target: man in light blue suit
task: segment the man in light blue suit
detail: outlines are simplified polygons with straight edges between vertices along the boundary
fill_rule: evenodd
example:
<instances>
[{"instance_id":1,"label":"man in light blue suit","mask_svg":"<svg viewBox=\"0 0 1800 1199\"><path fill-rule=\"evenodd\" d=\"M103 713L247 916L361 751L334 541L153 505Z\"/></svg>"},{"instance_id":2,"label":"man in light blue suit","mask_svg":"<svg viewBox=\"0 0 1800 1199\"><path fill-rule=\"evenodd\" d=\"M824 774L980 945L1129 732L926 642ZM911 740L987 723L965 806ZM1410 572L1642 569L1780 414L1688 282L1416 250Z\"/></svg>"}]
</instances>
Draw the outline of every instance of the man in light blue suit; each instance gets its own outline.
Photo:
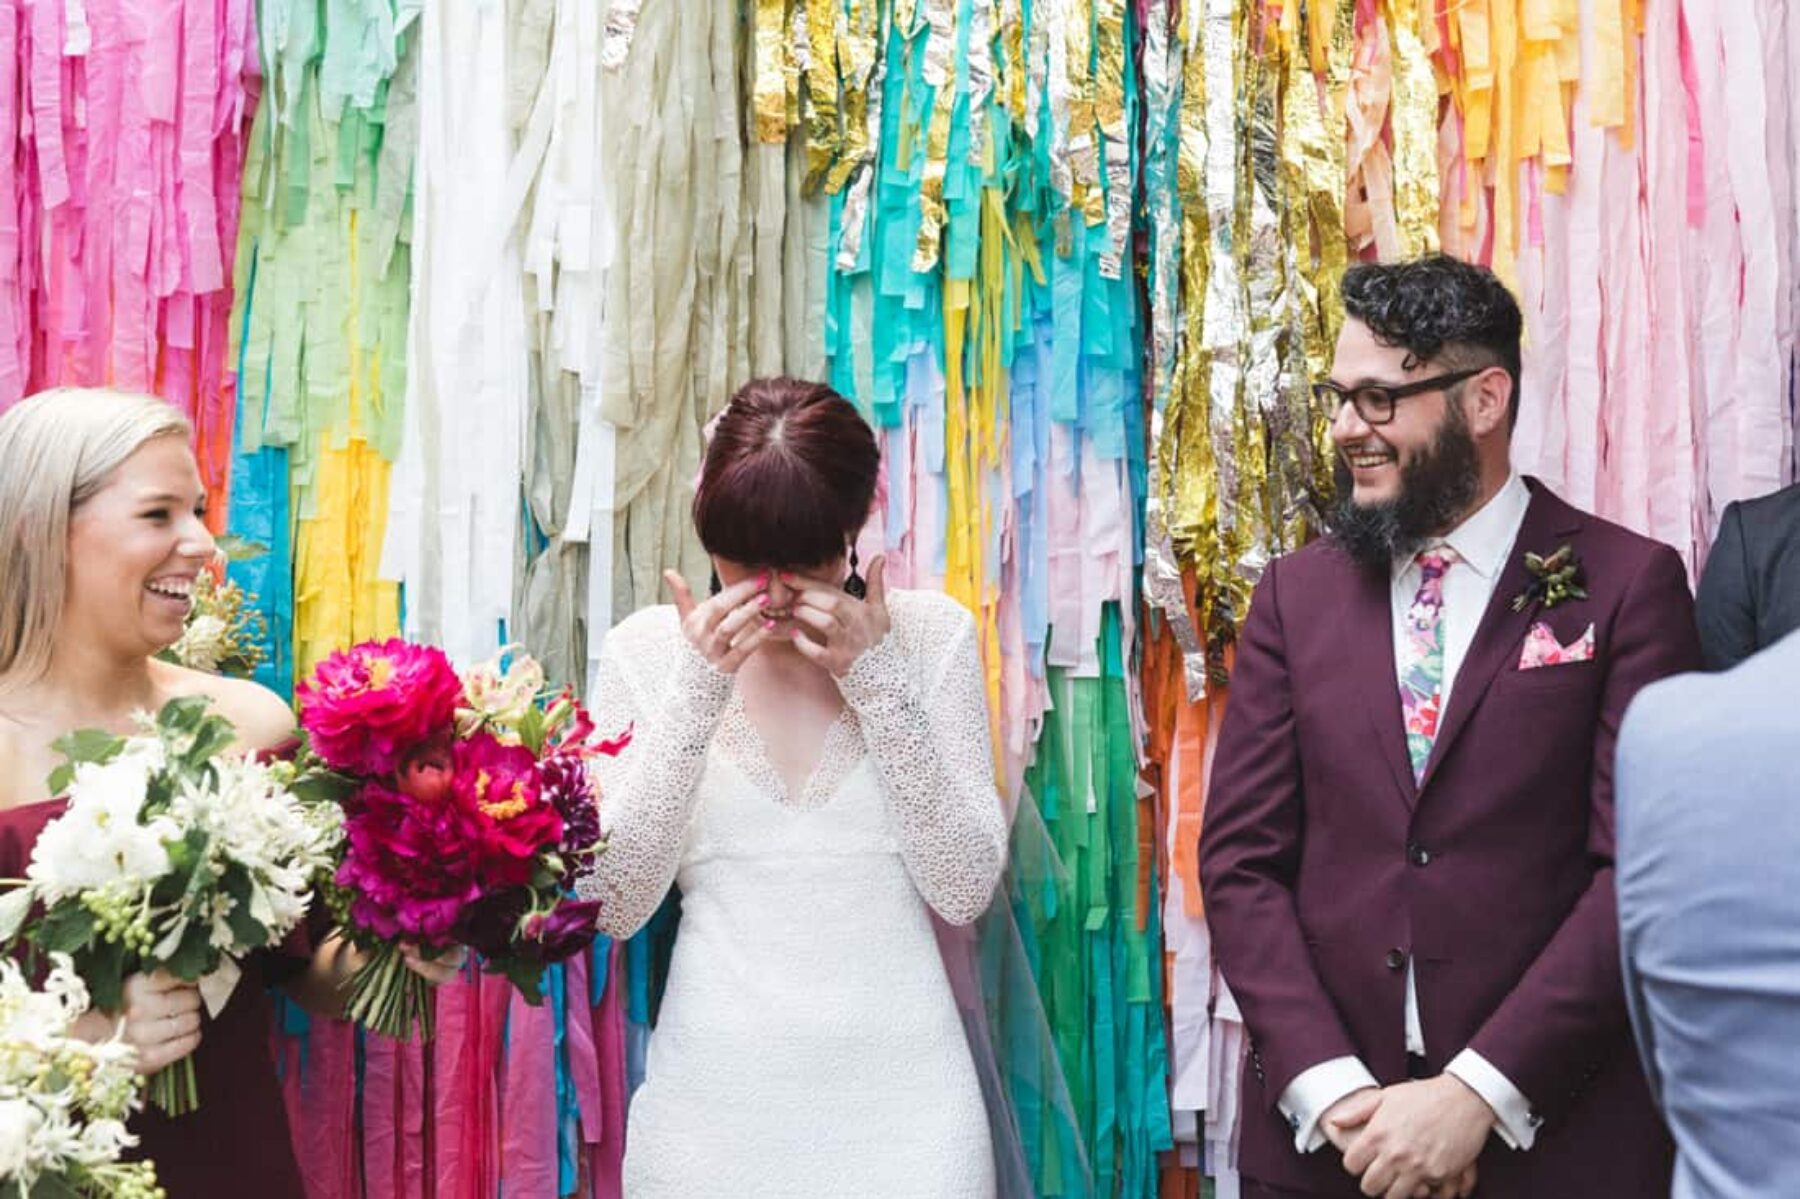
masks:
<instances>
[{"instance_id":1,"label":"man in light blue suit","mask_svg":"<svg viewBox=\"0 0 1800 1199\"><path fill-rule=\"evenodd\" d=\"M1617 880L1627 998L1647 1076L1678 1146L1674 1199L1783 1199L1800 1195L1800 633L1796 633L1720 675L1683 675L1644 688L1627 713L1617 751Z\"/></svg>"}]
</instances>

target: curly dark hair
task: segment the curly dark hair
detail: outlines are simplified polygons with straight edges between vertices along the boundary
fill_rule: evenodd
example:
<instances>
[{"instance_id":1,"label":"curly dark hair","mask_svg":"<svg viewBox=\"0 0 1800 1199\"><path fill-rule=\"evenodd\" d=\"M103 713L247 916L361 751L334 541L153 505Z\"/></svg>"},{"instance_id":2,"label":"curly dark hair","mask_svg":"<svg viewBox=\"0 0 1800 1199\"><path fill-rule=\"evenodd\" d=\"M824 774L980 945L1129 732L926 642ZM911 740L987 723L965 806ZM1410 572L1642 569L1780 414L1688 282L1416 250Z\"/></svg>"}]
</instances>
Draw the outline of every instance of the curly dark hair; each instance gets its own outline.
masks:
<instances>
[{"instance_id":1,"label":"curly dark hair","mask_svg":"<svg viewBox=\"0 0 1800 1199\"><path fill-rule=\"evenodd\" d=\"M1347 315L1368 327L1380 344L1407 350L1406 369L1430 362L1457 369L1498 365L1506 370L1512 383L1508 425L1516 424L1520 392L1522 314L1515 298L1491 271L1447 255L1438 254L1395 263L1353 265L1344 275L1340 289Z\"/></svg>"}]
</instances>

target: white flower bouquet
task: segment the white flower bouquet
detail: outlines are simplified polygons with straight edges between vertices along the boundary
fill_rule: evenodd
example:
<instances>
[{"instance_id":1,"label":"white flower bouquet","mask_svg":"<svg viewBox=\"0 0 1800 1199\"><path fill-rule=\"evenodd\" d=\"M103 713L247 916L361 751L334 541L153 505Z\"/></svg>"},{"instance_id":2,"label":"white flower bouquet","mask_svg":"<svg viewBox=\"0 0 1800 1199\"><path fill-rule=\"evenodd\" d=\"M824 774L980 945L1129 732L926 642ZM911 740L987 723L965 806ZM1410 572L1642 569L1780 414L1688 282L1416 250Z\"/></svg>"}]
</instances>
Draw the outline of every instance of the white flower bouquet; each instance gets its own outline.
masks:
<instances>
[{"instance_id":1,"label":"white flower bouquet","mask_svg":"<svg viewBox=\"0 0 1800 1199\"><path fill-rule=\"evenodd\" d=\"M127 975L160 970L198 985L209 1013L217 1016L239 978L241 959L251 951L277 944L302 921L312 900L314 875L333 861L342 819L337 807L301 798L309 783L290 762L263 762L230 753L236 731L226 719L207 712L205 698L173 700L131 738L85 729L56 743L68 761L50 780L51 792L65 796L68 809L38 835L23 885L0 899L0 939L23 939L35 950L69 955L100 1009L118 1011ZM191 1059L184 1059L150 1078L150 1101L171 1115L191 1110L199 1103Z\"/></svg>"},{"instance_id":2,"label":"white flower bouquet","mask_svg":"<svg viewBox=\"0 0 1800 1199\"><path fill-rule=\"evenodd\" d=\"M203 570L194 582L190 609L181 638L157 656L165 660L206 672L235 677L251 677L268 656L263 646L267 638L266 620L255 608L255 598L230 581L216 581L212 574Z\"/></svg>"},{"instance_id":3,"label":"white flower bouquet","mask_svg":"<svg viewBox=\"0 0 1800 1199\"><path fill-rule=\"evenodd\" d=\"M95 1044L73 1037L72 1025L88 1009L89 992L66 955L56 954L42 990L32 990L15 961L0 958L0 1194L30 1196L34 1199L150 1199L161 1194L151 1162L120 1163L121 1151L137 1143L124 1121L140 1104L140 1080L134 1069L132 1049L117 1037Z\"/></svg>"}]
</instances>

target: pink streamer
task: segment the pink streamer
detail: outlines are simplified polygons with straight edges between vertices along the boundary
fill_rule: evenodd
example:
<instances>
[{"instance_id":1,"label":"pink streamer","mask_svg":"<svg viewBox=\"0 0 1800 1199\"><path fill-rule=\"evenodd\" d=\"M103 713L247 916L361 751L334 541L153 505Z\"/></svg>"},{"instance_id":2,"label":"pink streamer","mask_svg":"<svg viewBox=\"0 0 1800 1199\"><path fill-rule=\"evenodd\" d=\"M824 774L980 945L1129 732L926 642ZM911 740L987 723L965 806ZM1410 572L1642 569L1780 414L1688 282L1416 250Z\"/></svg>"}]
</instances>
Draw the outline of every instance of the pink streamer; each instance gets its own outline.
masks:
<instances>
[{"instance_id":1,"label":"pink streamer","mask_svg":"<svg viewBox=\"0 0 1800 1199\"><path fill-rule=\"evenodd\" d=\"M502 1077L497 1111L500 1193L525 1199L557 1199L559 1183L558 1116L553 1008L547 998L534 1007L513 988L508 987Z\"/></svg>"},{"instance_id":2,"label":"pink streamer","mask_svg":"<svg viewBox=\"0 0 1800 1199\"><path fill-rule=\"evenodd\" d=\"M403 1043L368 1033L364 1045L363 1120L364 1172L368 1195L408 1199L424 1199L433 1194L426 1171L426 1123L423 1117L429 1082L427 1058L416 1040Z\"/></svg>"},{"instance_id":3,"label":"pink streamer","mask_svg":"<svg viewBox=\"0 0 1800 1199\"><path fill-rule=\"evenodd\" d=\"M603 1094L599 1051L595 1033L595 1017L589 1006L590 971L588 954L583 953L569 959L565 968L565 1046L585 1145L596 1146L601 1143L605 1105Z\"/></svg>"},{"instance_id":4,"label":"pink streamer","mask_svg":"<svg viewBox=\"0 0 1800 1199\"><path fill-rule=\"evenodd\" d=\"M596 1041L599 1047L600 1081L604 1102L599 1144L589 1158L592 1164L592 1192L594 1199L623 1199L622 1166L624 1151L628 1082L626 1075L626 1020L622 994L626 967L625 948L616 942L612 947L607 986L595 1015Z\"/></svg>"},{"instance_id":5,"label":"pink streamer","mask_svg":"<svg viewBox=\"0 0 1800 1199\"><path fill-rule=\"evenodd\" d=\"M0 118L16 133L15 152L0 174L0 410L31 392L55 386L105 385L160 394L186 411L196 424L203 478L217 500L225 499L235 398L227 379L231 261L237 238L244 146L259 89L252 0L87 0L87 46L69 45L64 3L44 0L0 12L0 40L6 41Z\"/></svg>"},{"instance_id":6,"label":"pink streamer","mask_svg":"<svg viewBox=\"0 0 1800 1199\"><path fill-rule=\"evenodd\" d=\"M356 1129L355 1027L342 1021L314 1018L304 1040L276 1034L276 1050L284 1070L284 1086L290 1129L308 1199L351 1199L362 1194L359 1164L355 1153Z\"/></svg>"}]
</instances>

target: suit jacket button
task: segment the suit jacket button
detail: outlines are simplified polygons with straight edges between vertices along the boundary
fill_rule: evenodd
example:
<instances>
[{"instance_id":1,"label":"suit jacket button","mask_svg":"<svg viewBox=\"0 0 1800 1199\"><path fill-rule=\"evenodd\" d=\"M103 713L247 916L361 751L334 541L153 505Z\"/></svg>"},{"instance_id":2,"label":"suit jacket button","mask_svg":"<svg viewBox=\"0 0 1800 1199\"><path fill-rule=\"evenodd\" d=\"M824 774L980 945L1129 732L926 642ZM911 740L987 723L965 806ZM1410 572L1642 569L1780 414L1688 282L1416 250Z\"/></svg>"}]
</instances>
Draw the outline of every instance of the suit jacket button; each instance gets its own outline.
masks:
<instances>
[{"instance_id":1,"label":"suit jacket button","mask_svg":"<svg viewBox=\"0 0 1800 1199\"><path fill-rule=\"evenodd\" d=\"M1425 847L1416 842L1410 842L1407 848L1407 859L1414 867L1425 867L1431 860L1431 855Z\"/></svg>"},{"instance_id":2,"label":"suit jacket button","mask_svg":"<svg viewBox=\"0 0 1800 1199\"><path fill-rule=\"evenodd\" d=\"M1395 971L1401 970L1406 964L1407 956L1405 952L1397 947L1389 951L1386 957L1386 964L1389 969Z\"/></svg>"}]
</instances>

